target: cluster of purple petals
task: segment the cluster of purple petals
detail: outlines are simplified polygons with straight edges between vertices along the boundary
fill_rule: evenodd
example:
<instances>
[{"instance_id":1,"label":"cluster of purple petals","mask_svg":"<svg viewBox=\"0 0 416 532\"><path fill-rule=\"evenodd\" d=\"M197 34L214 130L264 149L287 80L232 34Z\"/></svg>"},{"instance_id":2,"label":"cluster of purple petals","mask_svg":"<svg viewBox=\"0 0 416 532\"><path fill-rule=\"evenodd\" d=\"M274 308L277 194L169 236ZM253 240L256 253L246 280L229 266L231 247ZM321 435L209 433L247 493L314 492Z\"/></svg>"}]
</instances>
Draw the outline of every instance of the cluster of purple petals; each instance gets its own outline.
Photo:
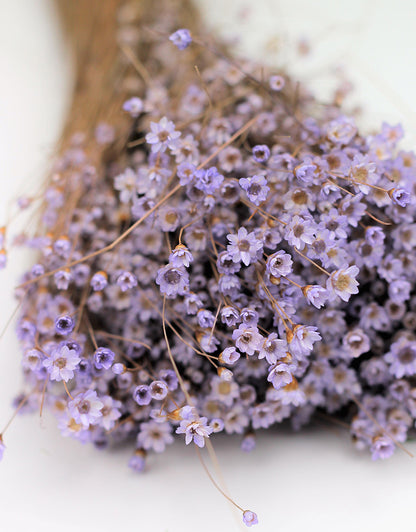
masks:
<instances>
[{"instance_id":1,"label":"cluster of purple petals","mask_svg":"<svg viewBox=\"0 0 416 532\"><path fill-rule=\"evenodd\" d=\"M400 150L401 127L384 124L376 135L360 135L353 118L344 116L337 105L317 106L309 94L299 93L290 79L270 74L270 83L255 85L256 65L245 62L246 77L230 62L206 51L198 58L203 88L189 74L180 90L170 89L172 69L183 58L181 51L192 43L189 32L178 29L169 42L160 44L160 35L147 35L154 59L154 84L134 90L119 113L129 121L128 147L121 157L108 150L103 168L94 166L86 140L79 134L55 164L53 180L45 192L44 232L25 241L39 252L38 262L24 277L17 333L23 350L23 372L39 403L46 389L45 404L56 413L62 434L100 447L133 438L135 445L130 467L142 472L147 452L161 453L177 438L202 448L216 433L240 434L244 452L255 448L255 432L289 420L296 430L323 413L350 423L353 442L377 459L389 457L414 427L416 416L416 249L415 154ZM97 132L95 147L115 143L111 124ZM258 522L255 514L247 511L244 518L249 526ZM298 94L296 115L291 107L294 93Z\"/></svg>"}]
</instances>

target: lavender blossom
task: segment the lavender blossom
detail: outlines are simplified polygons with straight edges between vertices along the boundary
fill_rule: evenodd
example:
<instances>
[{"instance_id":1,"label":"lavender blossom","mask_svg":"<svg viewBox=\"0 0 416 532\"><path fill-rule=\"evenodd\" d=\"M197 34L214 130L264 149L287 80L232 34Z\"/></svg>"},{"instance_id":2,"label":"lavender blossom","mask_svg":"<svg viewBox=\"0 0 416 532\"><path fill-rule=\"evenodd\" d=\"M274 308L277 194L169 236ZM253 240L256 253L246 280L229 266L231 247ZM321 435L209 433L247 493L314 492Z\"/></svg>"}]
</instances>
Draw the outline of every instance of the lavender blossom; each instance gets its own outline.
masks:
<instances>
[{"instance_id":1,"label":"lavender blossom","mask_svg":"<svg viewBox=\"0 0 416 532\"><path fill-rule=\"evenodd\" d=\"M170 35L169 39L179 50L183 50L187 48L192 42L192 38L189 30L187 29L181 28L183 29L179 29Z\"/></svg>"},{"instance_id":2,"label":"lavender blossom","mask_svg":"<svg viewBox=\"0 0 416 532\"><path fill-rule=\"evenodd\" d=\"M236 235L232 234L228 234L227 237L230 243L227 247L227 251L231 254L232 260L236 263L240 261L247 266L252 262L256 262L258 251L262 249L262 242L257 239L254 232L248 233L244 227L240 227Z\"/></svg>"},{"instance_id":3,"label":"lavender blossom","mask_svg":"<svg viewBox=\"0 0 416 532\"><path fill-rule=\"evenodd\" d=\"M175 130L175 126L173 122L168 120L167 117L163 117L158 123L150 122L151 132L146 135L146 142L151 145L151 149L153 153L164 153L168 148L171 150L176 148L178 143L178 138L180 137L181 133Z\"/></svg>"},{"instance_id":4,"label":"lavender blossom","mask_svg":"<svg viewBox=\"0 0 416 532\"><path fill-rule=\"evenodd\" d=\"M75 350L70 349L65 345L64 346L58 347L52 350L51 354L43 360L43 365L47 370L51 380L67 382L74 377L74 373L81 359L80 358Z\"/></svg>"},{"instance_id":5,"label":"lavender blossom","mask_svg":"<svg viewBox=\"0 0 416 532\"><path fill-rule=\"evenodd\" d=\"M239 181L241 188L246 191L247 197L253 204L258 206L266 200L270 187L267 186L267 181L265 177L258 175L254 175L253 177L245 178L241 178Z\"/></svg>"},{"instance_id":6,"label":"lavender blossom","mask_svg":"<svg viewBox=\"0 0 416 532\"><path fill-rule=\"evenodd\" d=\"M91 425L96 425L102 416L102 409L104 404L98 397L96 392L92 390L87 390L89 391L79 393L68 404L68 409L76 423L80 423L83 427L87 428Z\"/></svg>"},{"instance_id":7,"label":"lavender blossom","mask_svg":"<svg viewBox=\"0 0 416 532\"><path fill-rule=\"evenodd\" d=\"M207 424L207 417L193 417L190 419L183 419L180 424L180 425L176 430L176 434L185 434L185 441L186 445L190 444L193 441L197 446L201 448L205 446L205 438L208 438L213 431L212 427Z\"/></svg>"}]
</instances>

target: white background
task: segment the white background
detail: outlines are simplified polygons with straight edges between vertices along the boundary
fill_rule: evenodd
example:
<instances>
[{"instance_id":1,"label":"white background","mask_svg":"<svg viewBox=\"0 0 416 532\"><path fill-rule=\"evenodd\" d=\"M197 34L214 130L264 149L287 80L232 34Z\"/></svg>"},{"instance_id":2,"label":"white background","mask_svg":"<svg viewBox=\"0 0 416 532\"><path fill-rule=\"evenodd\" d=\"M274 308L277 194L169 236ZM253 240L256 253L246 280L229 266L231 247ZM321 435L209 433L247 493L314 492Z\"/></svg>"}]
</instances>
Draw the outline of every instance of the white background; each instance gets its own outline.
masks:
<instances>
[{"instance_id":1,"label":"white background","mask_svg":"<svg viewBox=\"0 0 416 532\"><path fill-rule=\"evenodd\" d=\"M240 519L209 482L192 449L178 442L163 455L150 460L151 469L139 477L126 468L131 449L103 452L61 437L50 417L33 415L18 418L6 434L7 451L0 467L0 527L6 531L56 532L77 531L203 532L241 530ZM231 0L199 0L206 14L209 25L228 37L239 32L242 49L280 66L287 65L299 78L308 82L323 100L333 84L328 74L335 64L343 63L350 78L358 84L356 100L362 104L365 112L364 127L376 127L384 118L394 123L402 121L407 129L406 146L414 147L416 129L414 88L416 77L416 6L410 1L258 0L254 2ZM344 430L322 425L298 434L276 431L259 435L257 451L248 455L240 452L238 438L227 438L214 443L229 490L240 505L256 510L260 519L259 531L384 532L393 530L415 531L416 462L400 451L389 461L373 463L368 456L354 450ZM20 191L33 190L43 175L63 118L70 91L70 75L67 55L59 36L59 28L48 0L0 0L0 224L6 221L9 201ZM21 386L20 354L12 327L0 343L0 429L12 412L10 402ZM11 289L28 262L27 254L17 251L12 254L9 270L0 272L1 299L0 326L4 325L15 306ZM313 51L309 58L299 59L292 52L295 41L301 35L309 36ZM416 454L416 445L411 443L407 446Z\"/></svg>"}]
</instances>

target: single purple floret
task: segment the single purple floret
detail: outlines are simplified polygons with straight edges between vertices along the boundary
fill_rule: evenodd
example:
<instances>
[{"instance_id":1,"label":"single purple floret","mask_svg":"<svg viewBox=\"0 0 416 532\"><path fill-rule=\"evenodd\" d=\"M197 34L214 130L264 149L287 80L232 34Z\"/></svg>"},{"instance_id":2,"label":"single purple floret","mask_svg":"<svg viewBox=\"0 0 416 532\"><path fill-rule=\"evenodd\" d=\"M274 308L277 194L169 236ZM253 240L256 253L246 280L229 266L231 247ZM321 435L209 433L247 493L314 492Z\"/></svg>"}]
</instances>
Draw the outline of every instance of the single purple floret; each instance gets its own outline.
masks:
<instances>
[{"instance_id":1,"label":"single purple floret","mask_svg":"<svg viewBox=\"0 0 416 532\"><path fill-rule=\"evenodd\" d=\"M267 181L265 177L260 175L255 175L252 177L239 179L239 183L242 189L246 191L247 197L254 205L258 206L266 200L270 187L267 186Z\"/></svg>"},{"instance_id":2,"label":"single purple floret","mask_svg":"<svg viewBox=\"0 0 416 532\"><path fill-rule=\"evenodd\" d=\"M251 263L257 261L258 252L262 249L263 245L262 241L258 240L254 232L248 233L244 227L240 227L237 234L228 234L227 239L231 242L227 246L227 250L231 257L233 262L242 262L247 266Z\"/></svg>"},{"instance_id":3,"label":"single purple floret","mask_svg":"<svg viewBox=\"0 0 416 532\"><path fill-rule=\"evenodd\" d=\"M95 366L98 370L102 370L102 369L106 370L110 369L113 364L115 358L115 354L112 350L103 347L99 347L94 353L93 357Z\"/></svg>"},{"instance_id":4,"label":"single purple floret","mask_svg":"<svg viewBox=\"0 0 416 532\"><path fill-rule=\"evenodd\" d=\"M65 336L71 333L73 330L75 326L75 322L72 317L68 315L58 317L55 321L55 329L56 333Z\"/></svg>"},{"instance_id":5,"label":"single purple floret","mask_svg":"<svg viewBox=\"0 0 416 532\"><path fill-rule=\"evenodd\" d=\"M303 287L302 291L308 302L314 306L319 309L324 305L328 298L328 291L323 287L319 285L308 285Z\"/></svg>"},{"instance_id":6,"label":"single purple floret","mask_svg":"<svg viewBox=\"0 0 416 532\"><path fill-rule=\"evenodd\" d=\"M146 459L146 455L145 451L139 449L135 453L130 459L128 463L128 467L129 467L134 471L138 473L142 472L144 470L146 462L145 457Z\"/></svg>"},{"instance_id":7,"label":"single purple floret","mask_svg":"<svg viewBox=\"0 0 416 532\"><path fill-rule=\"evenodd\" d=\"M281 276L286 276L291 273L292 269L293 262L291 256L285 252L281 250L274 253L267 258L266 267L268 273L273 276L277 278Z\"/></svg>"},{"instance_id":8,"label":"single purple floret","mask_svg":"<svg viewBox=\"0 0 416 532\"><path fill-rule=\"evenodd\" d=\"M172 252L169 257L169 262L172 266L177 267L183 267L187 268L194 259L192 254L187 247L182 244L178 244Z\"/></svg>"},{"instance_id":9,"label":"single purple floret","mask_svg":"<svg viewBox=\"0 0 416 532\"><path fill-rule=\"evenodd\" d=\"M101 291L105 289L108 284L108 278L105 272L96 272L92 277L90 282L91 288L95 291Z\"/></svg>"},{"instance_id":10,"label":"single purple floret","mask_svg":"<svg viewBox=\"0 0 416 532\"><path fill-rule=\"evenodd\" d=\"M202 190L207 194L213 194L221 185L224 180L224 176L219 173L216 167L212 166L206 170L201 169L195 171L195 188Z\"/></svg>"},{"instance_id":11,"label":"single purple floret","mask_svg":"<svg viewBox=\"0 0 416 532\"><path fill-rule=\"evenodd\" d=\"M104 405L98 397L96 392L92 390L88 390L75 396L73 400L69 402L68 407L69 412L72 416L76 423L80 423L83 427L87 428L91 425L96 425L102 416L101 410Z\"/></svg>"},{"instance_id":12,"label":"single purple floret","mask_svg":"<svg viewBox=\"0 0 416 532\"><path fill-rule=\"evenodd\" d=\"M176 433L181 434L185 434L185 441L186 445L190 444L193 441L200 448L204 447L205 443L205 438L209 437L213 430L207 423L207 417L196 417L181 420L180 426L176 429Z\"/></svg>"},{"instance_id":13,"label":"single purple floret","mask_svg":"<svg viewBox=\"0 0 416 532\"><path fill-rule=\"evenodd\" d=\"M75 350L70 349L65 345L53 349L51 354L43 360L43 365L47 370L51 380L67 382L74 377L74 371L77 367L81 359L80 358Z\"/></svg>"},{"instance_id":14,"label":"single purple floret","mask_svg":"<svg viewBox=\"0 0 416 532\"><path fill-rule=\"evenodd\" d=\"M140 98L136 97L132 97L124 102L123 106L123 110L127 112L134 118L138 117L143 111L144 106L143 102Z\"/></svg>"},{"instance_id":15,"label":"single purple floret","mask_svg":"<svg viewBox=\"0 0 416 532\"><path fill-rule=\"evenodd\" d=\"M402 188L394 188L393 190L389 191L389 194L393 202L403 208L405 207L410 203L411 197L410 193L406 190Z\"/></svg>"},{"instance_id":16,"label":"single purple floret","mask_svg":"<svg viewBox=\"0 0 416 532\"><path fill-rule=\"evenodd\" d=\"M151 131L146 136L146 142L151 145L151 151L154 153L160 153L165 152L168 147L171 150L177 148L178 143L178 139L181 135L182 132L176 131L174 123L165 116L158 123L154 122L150 122Z\"/></svg>"},{"instance_id":17,"label":"single purple floret","mask_svg":"<svg viewBox=\"0 0 416 532\"><path fill-rule=\"evenodd\" d=\"M161 400L165 399L169 391L166 382L159 380L154 380L149 386L149 391L152 398L153 399L157 400Z\"/></svg>"},{"instance_id":18,"label":"single purple floret","mask_svg":"<svg viewBox=\"0 0 416 532\"><path fill-rule=\"evenodd\" d=\"M189 284L189 277L187 271L182 267L174 267L169 264L157 270L156 282L160 287L160 292L170 298L174 298L178 295L184 295L188 288Z\"/></svg>"},{"instance_id":19,"label":"single purple floret","mask_svg":"<svg viewBox=\"0 0 416 532\"><path fill-rule=\"evenodd\" d=\"M119 273L116 282L122 292L125 292L137 286L138 282L136 277L130 272L126 271Z\"/></svg>"},{"instance_id":20,"label":"single purple floret","mask_svg":"<svg viewBox=\"0 0 416 532\"><path fill-rule=\"evenodd\" d=\"M150 404L152 397L150 393L149 386L145 385L140 385L135 388L135 389L133 393L133 397L137 404L141 406Z\"/></svg>"},{"instance_id":21,"label":"single purple floret","mask_svg":"<svg viewBox=\"0 0 416 532\"><path fill-rule=\"evenodd\" d=\"M267 145L257 145L253 147L252 151L253 157L256 162L263 163L267 161L269 159L270 155L270 150Z\"/></svg>"},{"instance_id":22,"label":"single purple floret","mask_svg":"<svg viewBox=\"0 0 416 532\"><path fill-rule=\"evenodd\" d=\"M271 382L274 388L277 390L292 382L293 378L290 366L283 363L281 363L271 367L267 379L267 381Z\"/></svg>"},{"instance_id":23,"label":"single purple floret","mask_svg":"<svg viewBox=\"0 0 416 532\"><path fill-rule=\"evenodd\" d=\"M374 438L370 448L372 455L372 460L386 459L392 456L395 450L395 446L392 440L385 436L378 436Z\"/></svg>"},{"instance_id":24,"label":"single purple floret","mask_svg":"<svg viewBox=\"0 0 416 532\"><path fill-rule=\"evenodd\" d=\"M221 353L220 358L221 362L228 365L233 365L237 362L240 357L240 353L237 351L235 347L228 347Z\"/></svg>"},{"instance_id":25,"label":"single purple floret","mask_svg":"<svg viewBox=\"0 0 416 532\"><path fill-rule=\"evenodd\" d=\"M258 520L257 515L256 513L249 510L247 510L243 512L243 521L246 526L250 527L254 525L258 524Z\"/></svg>"},{"instance_id":26,"label":"single purple floret","mask_svg":"<svg viewBox=\"0 0 416 532\"><path fill-rule=\"evenodd\" d=\"M176 31L170 35L169 39L179 50L183 50L187 48L192 42L192 38L191 34L189 30L184 28L181 28Z\"/></svg>"},{"instance_id":27,"label":"single purple floret","mask_svg":"<svg viewBox=\"0 0 416 532\"><path fill-rule=\"evenodd\" d=\"M140 431L137 437L137 444L145 450L152 450L158 453L163 453L167 445L173 443L172 428L168 422L158 422L151 420L152 421L141 423Z\"/></svg>"},{"instance_id":28,"label":"single purple floret","mask_svg":"<svg viewBox=\"0 0 416 532\"><path fill-rule=\"evenodd\" d=\"M257 327L253 327L241 324L238 329L235 329L232 334L232 337L235 342L236 347L243 353L245 353L250 356L254 355L254 353L260 349L263 342L263 338L259 332Z\"/></svg>"}]
</instances>

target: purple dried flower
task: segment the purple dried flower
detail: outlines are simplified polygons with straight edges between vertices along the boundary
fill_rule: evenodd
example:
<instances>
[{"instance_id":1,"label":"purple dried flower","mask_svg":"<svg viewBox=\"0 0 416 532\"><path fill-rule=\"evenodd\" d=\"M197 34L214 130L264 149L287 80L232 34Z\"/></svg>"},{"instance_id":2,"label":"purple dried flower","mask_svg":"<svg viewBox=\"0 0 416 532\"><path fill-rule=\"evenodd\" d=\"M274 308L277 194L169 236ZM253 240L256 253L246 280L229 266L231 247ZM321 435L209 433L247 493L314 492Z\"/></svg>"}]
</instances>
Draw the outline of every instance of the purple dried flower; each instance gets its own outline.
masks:
<instances>
[{"instance_id":1,"label":"purple dried flower","mask_svg":"<svg viewBox=\"0 0 416 532\"><path fill-rule=\"evenodd\" d=\"M125 372L125 366L121 363L115 363L111 368L113 373L116 375L120 375Z\"/></svg>"},{"instance_id":2,"label":"purple dried flower","mask_svg":"<svg viewBox=\"0 0 416 532\"><path fill-rule=\"evenodd\" d=\"M242 189L246 191L249 201L258 206L266 200L270 187L267 186L267 181L265 177L260 175L255 175L252 177L239 179L239 183Z\"/></svg>"},{"instance_id":3,"label":"purple dried flower","mask_svg":"<svg viewBox=\"0 0 416 532\"><path fill-rule=\"evenodd\" d=\"M177 174L179 178L179 181L182 186L185 186L192 182L195 176L196 170L196 169L195 165L189 162L185 161L178 165L177 170Z\"/></svg>"},{"instance_id":4,"label":"purple dried flower","mask_svg":"<svg viewBox=\"0 0 416 532\"><path fill-rule=\"evenodd\" d=\"M312 351L314 343L322 339L320 335L317 331L317 327L311 326L296 325L293 330L292 334L288 335L288 343L291 353L296 357L302 357L308 355Z\"/></svg>"},{"instance_id":5,"label":"purple dried flower","mask_svg":"<svg viewBox=\"0 0 416 532\"><path fill-rule=\"evenodd\" d=\"M176 267L180 267L182 266L186 268L189 267L190 263L193 262L193 255L185 245L179 244L175 248L172 252L169 257L169 262L172 266Z\"/></svg>"},{"instance_id":6,"label":"purple dried flower","mask_svg":"<svg viewBox=\"0 0 416 532\"><path fill-rule=\"evenodd\" d=\"M312 183L317 167L316 165L312 163L310 158L306 158L304 162L295 167L294 174L299 181L304 185L308 185Z\"/></svg>"},{"instance_id":7,"label":"purple dried flower","mask_svg":"<svg viewBox=\"0 0 416 532\"><path fill-rule=\"evenodd\" d=\"M135 171L130 168L126 168L124 172L118 175L114 179L114 189L119 191L119 198L121 203L128 203L134 199L137 193L137 175Z\"/></svg>"},{"instance_id":8,"label":"purple dried flower","mask_svg":"<svg viewBox=\"0 0 416 532\"><path fill-rule=\"evenodd\" d=\"M358 275L359 271L357 266L354 265L347 268L343 268L332 272L327 281L326 288L331 295L340 297L344 301L349 301L351 295L358 293L358 281L354 278Z\"/></svg>"},{"instance_id":9,"label":"purple dried flower","mask_svg":"<svg viewBox=\"0 0 416 532\"><path fill-rule=\"evenodd\" d=\"M108 348L100 347L94 352L93 359L94 357L94 366L99 370L103 370L101 369L107 370L111 368L113 364L115 357L115 353Z\"/></svg>"},{"instance_id":10,"label":"purple dried flower","mask_svg":"<svg viewBox=\"0 0 416 532\"><path fill-rule=\"evenodd\" d=\"M68 404L68 411L75 421L76 423L80 423L83 427L87 428L91 425L96 425L102 416L102 412L101 411L104 405L98 397L96 392L92 390L88 390L75 396Z\"/></svg>"},{"instance_id":11,"label":"purple dried flower","mask_svg":"<svg viewBox=\"0 0 416 532\"><path fill-rule=\"evenodd\" d=\"M239 322L240 318L240 314L236 308L229 306L227 306L222 308L220 313L221 317L221 321L228 327L233 327Z\"/></svg>"},{"instance_id":12,"label":"purple dried flower","mask_svg":"<svg viewBox=\"0 0 416 532\"><path fill-rule=\"evenodd\" d=\"M404 208L410 203L411 199L411 197L408 191L402 188L394 188L389 191L389 195L394 203L398 205L403 208Z\"/></svg>"},{"instance_id":13,"label":"purple dried flower","mask_svg":"<svg viewBox=\"0 0 416 532\"><path fill-rule=\"evenodd\" d=\"M141 406L150 404L152 397L150 393L149 386L145 385L140 385L135 388L133 395L134 400L138 403L137 404Z\"/></svg>"},{"instance_id":14,"label":"purple dried flower","mask_svg":"<svg viewBox=\"0 0 416 532\"><path fill-rule=\"evenodd\" d=\"M171 150L176 148L178 144L178 139L182 133L175 130L175 126L173 122L168 120L168 119L165 115L158 123L150 122L151 132L146 135L146 142L151 145L151 149L153 153L164 153L168 147Z\"/></svg>"},{"instance_id":15,"label":"purple dried flower","mask_svg":"<svg viewBox=\"0 0 416 532\"><path fill-rule=\"evenodd\" d=\"M224 180L224 176L219 173L216 167L213 166L206 170L202 169L200 170L196 170L194 175L195 177L195 188L202 190L206 194L213 194L221 185Z\"/></svg>"},{"instance_id":16,"label":"purple dried flower","mask_svg":"<svg viewBox=\"0 0 416 532\"><path fill-rule=\"evenodd\" d=\"M227 238L230 242L227 246L227 250L232 258L232 261L236 263L241 261L247 266L251 263L257 261L257 255L263 246L261 240L258 240L254 232L248 233L244 227L240 227L236 235L228 233Z\"/></svg>"},{"instance_id":17,"label":"purple dried flower","mask_svg":"<svg viewBox=\"0 0 416 532\"><path fill-rule=\"evenodd\" d=\"M144 470L146 462L146 453L145 451L141 449L137 449L134 454L130 459L128 463L128 466L134 471L138 473L140 473Z\"/></svg>"},{"instance_id":18,"label":"purple dried flower","mask_svg":"<svg viewBox=\"0 0 416 532\"><path fill-rule=\"evenodd\" d=\"M268 375L267 380L272 383L273 387L277 390L288 384L292 382L293 378L290 366L283 363L279 363L271 367Z\"/></svg>"},{"instance_id":19,"label":"purple dried flower","mask_svg":"<svg viewBox=\"0 0 416 532\"><path fill-rule=\"evenodd\" d=\"M372 455L372 460L385 459L391 457L395 450L395 446L392 440L386 436L381 435L374 438L371 444L370 448Z\"/></svg>"},{"instance_id":20,"label":"purple dried flower","mask_svg":"<svg viewBox=\"0 0 416 532\"><path fill-rule=\"evenodd\" d=\"M257 145L253 147L252 151L253 157L256 162L263 163L267 161L269 159L270 155L270 150L267 145Z\"/></svg>"},{"instance_id":21,"label":"purple dried flower","mask_svg":"<svg viewBox=\"0 0 416 532\"><path fill-rule=\"evenodd\" d=\"M286 226L285 229L286 238L289 244L301 250L305 247L306 244L310 244L314 241L315 231L315 227L314 223L311 218L303 218L297 215L295 215Z\"/></svg>"},{"instance_id":22,"label":"purple dried flower","mask_svg":"<svg viewBox=\"0 0 416 532\"><path fill-rule=\"evenodd\" d=\"M157 400L161 400L165 399L169 391L166 382L159 380L154 380L149 386L149 391L151 398Z\"/></svg>"},{"instance_id":23,"label":"purple dried flower","mask_svg":"<svg viewBox=\"0 0 416 532\"><path fill-rule=\"evenodd\" d=\"M270 88L274 91L280 91L284 88L285 84L285 79L280 75L272 75L269 80L269 84Z\"/></svg>"},{"instance_id":24,"label":"purple dried flower","mask_svg":"<svg viewBox=\"0 0 416 532\"><path fill-rule=\"evenodd\" d=\"M139 446L146 450L152 450L158 453L162 453L169 444L173 443L172 428L168 422L163 422L159 423L152 420L151 421L142 423L137 438L137 442Z\"/></svg>"},{"instance_id":25,"label":"purple dried flower","mask_svg":"<svg viewBox=\"0 0 416 532\"><path fill-rule=\"evenodd\" d=\"M137 279L131 272L125 271L120 273L117 277L117 278L116 282L122 292L125 292L137 286L138 282L137 283Z\"/></svg>"},{"instance_id":26,"label":"purple dried flower","mask_svg":"<svg viewBox=\"0 0 416 532\"><path fill-rule=\"evenodd\" d=\"M241 443L240 447L243 452L251 452L255 449L256 445L256 441L255 434L253 433L249 433L245 434L241 442Z\"/></svg>"},{"instance_id":27,"label":"purple dried flower","mask_svg":"<svg viewBox=\"0 0 416 532\"><path fill-rule=\"evenodd\" d=\"M389 371L397 378L401 378L405 376L412 376L416 374L416 342L409 341L405 338L401 338L392 344L389 351L384 356L385 360L389 363Z\"/></svg>"},{"instance_id":28,"label":"purple dried flower","mask_svg":"<svg viewBox=\"0 0 416 532\"><path fill-rule=\"evenodd\" d=\"M269 274L277 278L281 276L286 276L291 273L292 269L293 262L291 256L283 251L278 251L267 258L266 266Z\"/></svg>"},{"instance_id":29,"label":"purple dried flower","mask_svg":"<svg viewBox=\"0 0 416 532\"><path fill-rule=\"evenodd\" d=\"M66 315L58 317L55 321L55 329L56 333L65 336L71 333L75 327L75 323L72 317L67 315Z\"/></svg>"},{"instance_id":30,"label":"purple dried flower","mask_svg":"<svg viewBox=\"0 0 416 532\"><path fill-rule=\"evenodd\" d=\"M116 420L121 417L121 413L119 409L121 408L122 404L119 400L114 400L111 396L100 397L102 402L103 402L103 406L101 411L102 415L99 421L100 426L107 430L111 430L115 425Z\"/></svg>"},{"instance_id":31,"label":"purple dried flower","mask_svg":"<svg viewBox=\"0 0 416 532\"><path fill-rule=\"evenodd\" d=\"M353 120L342 115L330 122L327 127L326 132L328 139L335 144L345 145L349 143L356 134L357 133L357 129Z\"/></svg>"},{"instance_id":32,"label":"purple dried flower","mask_svg":"<svg viewBox=\"0 0 416 532\"><path fill-rule=\"evenodd\" d=\"M77 367L80 361L80 359L76 351L69 348L65 345L53 349L50 355L44 359L42 363L49 373L51 380L62 381L67 382L74 377L74 371Z\"/></svg>"},{"instance_id":33,"label":"purple dried flower","mask_svg":"<svg viewBox=\"0 0 416 532\"><path fill-rule=\"evenodd\" d=\"M328 291L324 288L319 285L308 285L304 287L303 286L302 291L308 302L318 309L319 309L324 305L328 298Z\"/></svg>"},{"instance_id":34,"label":"purple dried flower","mask_svg":"<svg viewBox=\"0 0 416 532\"><path fill-rule=\"evenodd\" d=\"M159 375L160 379L164 381L167 385L170 392L174 391L178 388L179 382L178 383L178 378L174 370L166 369L159 371Z\"/></svg>"},{"instance_id":35,"label":"purple dried flower","mask_svg":"<svg viewBox=\"0 0 416 532\"><path fill-rule=\"evenodd\" d=\"M137 97L132 97L124 102L123 105L123 110L129 113L132 117L137 118L143 111L144 107L142 99L141 99Z\"/></svg>"},{"instance_id":36,"label":"purple dried flower","mask_svg":"<svg viewBox=\"0 0 416 532\"><path fill-rule=\"evenodd\" d=\"M56 286L59 290L67 290L71 281L72 281L72 276L71 272L67 269L63 270L60 270L54 274L54 278Z\"/></svg>"},{"instance_id":37,"label":"purple dried flower","mask_svg":"<svg viewBox=\"0 0 416 532\"><path fill-rule=\"evenodd\" d=\"M272 365L276 364L277 360L285 357L287 353L288 349L287 342L281 339L279 339L276 333L271 333L263 342L259 349L259 353L258 358L261 359L266 358L267 362Z\"/></svg>"},{"instance_id":38,"label":"purple dried flower","mask_svg":"<svg viewBox=\"0 0 416 532\"><path fill-rule=\"evenodd\" d=\"M178 295L184 295L188 288L189 284L189 279L188 274L183 267L174 267L169 264L157 270L156 282L160 287L160 292L170 298L174 298Z\"/></svg>"},{"instance_id":39,"label":"purple dried flower","mask_svg":"<svg viewBox=\"0 0 416 532\"><path fill-rule=\"evenodd\" d=\"M263 338L259 332L257 327L248 326L244 324L241 324L238 329L235 329L232 334L232 338L235 342L236 347L243 353L252 356L255 352L259 350L263 342Z\"/></svg>"},{"instance_id":40,"label":"purple dried flower","mask_svg":"<svg viewBox=\"0 0 416 532\"><path fill-rule=\"evenodd\" d=\"M211 420L210 424L209 424L213 431L213 433L217 433L223 431L224 429L224 423L222 419L218 418L215 418Z\"/></svg>"},{"instance_id":41,"label":"purple dried flower","mask_svg":"<svg viewBox=\"0 0 416 532\"><path fill-rule=\"evenodd\" d=\"M191 32L187 29L183 28L179 29L170 35L169 39L179 50L183 50L187 48L192 42Z\"/></svg>"},{"instance_id":42,"label":"purple dried flower","mask_svg":"<svg viewBox=\"0 0 416 532\"><path fill-rule=\"evenodd\" d=\"M228 347L221 353L219 358L221 363L229 365L233 365L237 362L240 357L240 353L234 348L236 347Z\"/></svg>"},{"instance_id":43,"label":"purple dried flower","mask_svg":"<svg viewBox=\"0 0 416 532\"><path fill-rule=\"evenodd\" d=\"M190 444L193 441L197 446L201 448L205 446L205 438L208 438L213 431L212 427L208 425L206 417L190 416L192 417L187 416L186 418L181 421L180 426L176 430L176 434L185 434L185 441L186 445Z\"/></svg>"},{"instance_id":44,"label":"purple dried flower","mask_svg":"<svg viewBox=\"0 0 416 532\"><path fill-rule=\"evenodd\" d=\"M101 291L105 289L108 284L108 277L106 273L102 271L95 273L92 277L90 283L91 286L94 291Z\"/></svg>"},{"instance_id":45,"label":"purple dried flower","mask_svg":"<svg viewBox=\"0 0 416 532\"><path fill-rule=\"evenodd\" d=\"M249 510L245 510L243 513L243 520L244 524L248 527L258 524L258 520L257 515L256 513Z\"/></svg>"}]
</instances>

